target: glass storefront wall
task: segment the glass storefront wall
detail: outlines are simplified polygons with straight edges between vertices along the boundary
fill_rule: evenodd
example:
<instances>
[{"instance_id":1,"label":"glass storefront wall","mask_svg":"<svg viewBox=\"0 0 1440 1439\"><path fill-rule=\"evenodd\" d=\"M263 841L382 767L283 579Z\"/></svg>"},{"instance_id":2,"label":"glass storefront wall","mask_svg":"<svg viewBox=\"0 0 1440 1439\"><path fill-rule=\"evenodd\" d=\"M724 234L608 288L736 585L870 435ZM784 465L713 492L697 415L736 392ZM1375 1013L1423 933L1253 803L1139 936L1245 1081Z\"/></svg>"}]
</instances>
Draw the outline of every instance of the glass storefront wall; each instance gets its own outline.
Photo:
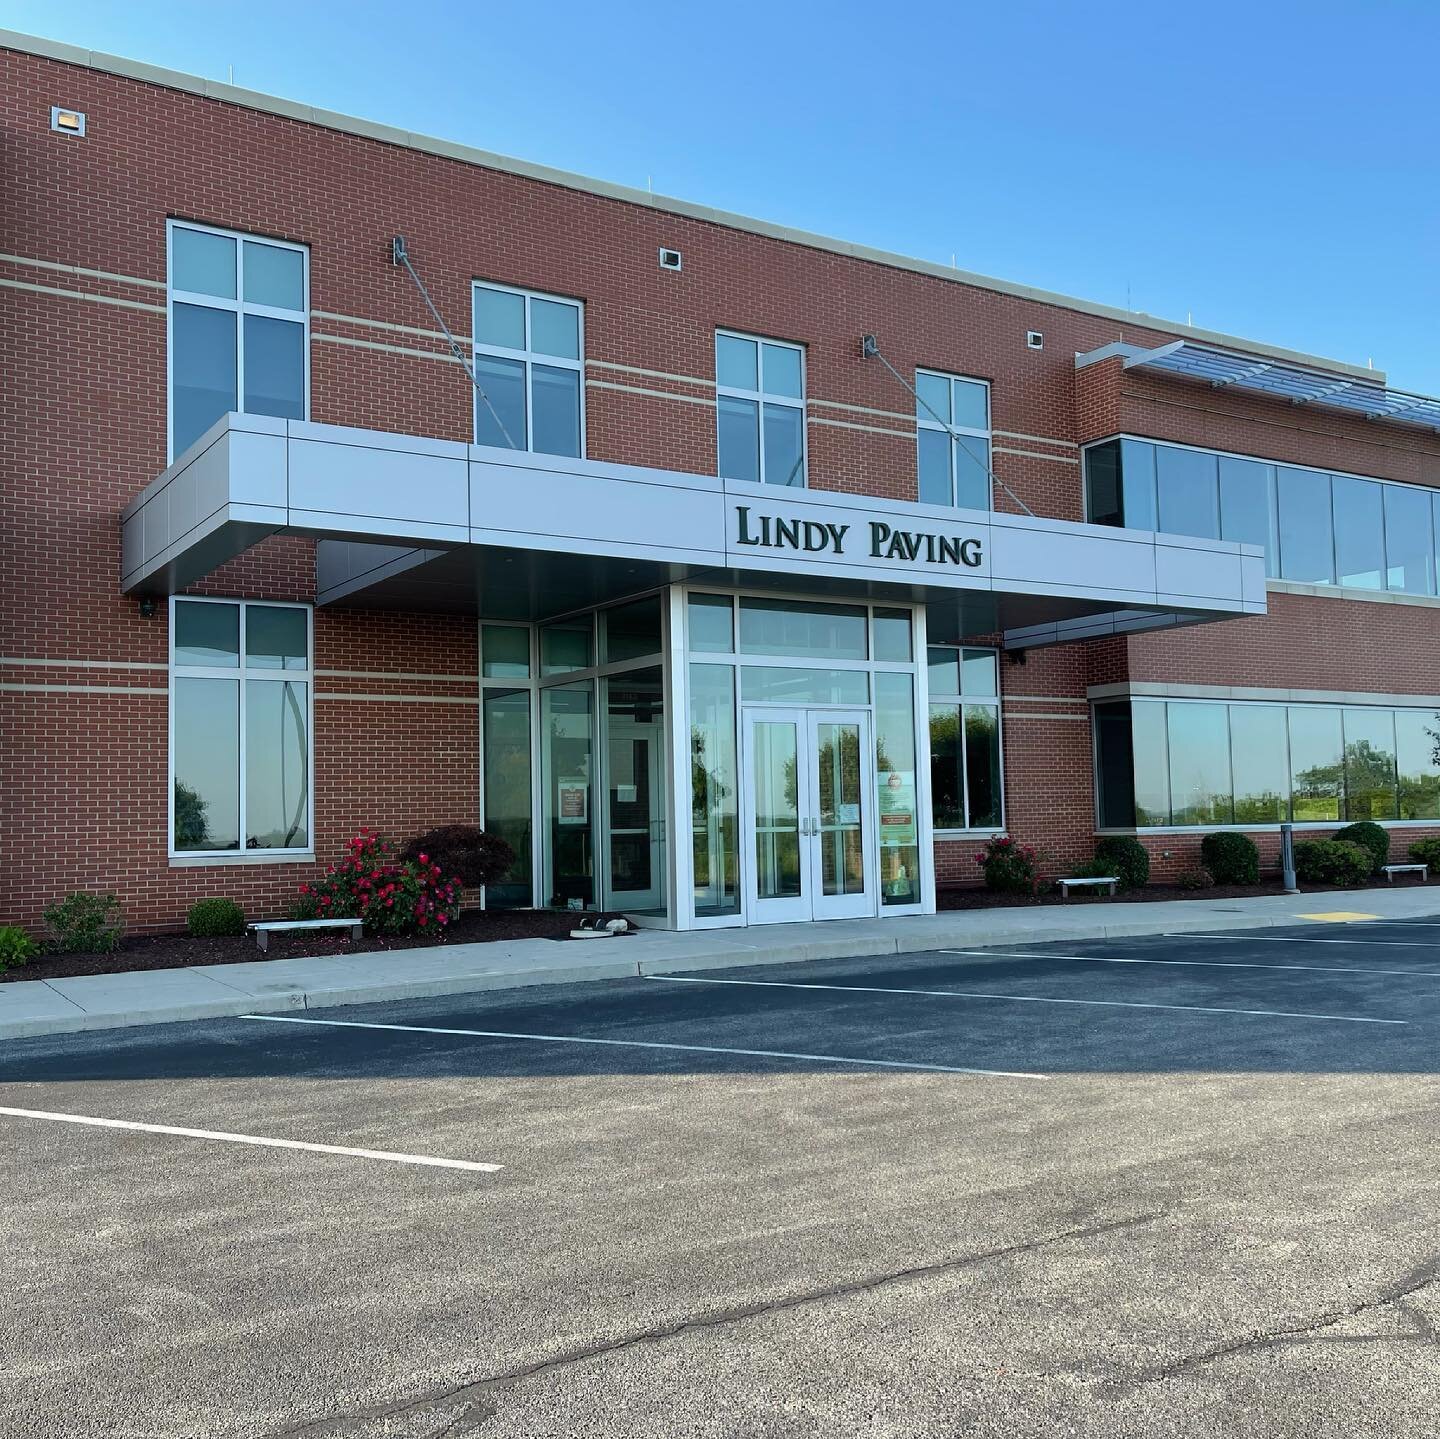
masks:
<instances>
[{"instance_id":1,"label":"glass storefront wall","mask_svg":"<svg viewBox=\"0 0 1440 1439\"><path fill-rule=\"evenodd\" d=\"M1440 493L1429 487L1283 465L1219 452L1124 437L1088 447L1084 453L1087 517L1091 523L1252 543L1266 548L1266 575L1305 584L1335 585L1422 595L1437 594L1437 545L1440 535Z\"/></svg>"},{"instance_id":2,"label":"glass storefront wall","mask_svg":"<svg viewBox=\"0 0 1440 1439\"><path fill-rule=\"evenodd\" d=\"M1105 829L1274 825L1283 822L1337 824L1355 821L1432 821L1440 819L1440 714L1433 710L1315 704L1226 703L1135 698L1094 705L1099 825Z\"/></svg>"},{"instance_id":3,"label":"glass storefront wall","mask_svg":"<svg viewBox=\"0 0 1440 1439\"><path fill-rule=\"evenodd\" d=\"M921 726L927 723L918 669L928 658L913 609L679 589L536 625L486 620L480 624L481 811L484 825L510 842L517 858L508 875L487 890L487 905L617 911L662 924L737 924L751 918L744 890L763 834L772 875L763 892L782 897L799 884L812 847L817 903L873 905L873 913L923 909L930 881ZM986 824L1000 824L998 679L994 651L952 648L951 655L961 797ZM810 713L810 729L778 724L773 737L800 746L787 767L783 755L755 814L747 810L742 716ZM688 783L690 834L677 855L666 828L675 777L681 786L673 816L683 825ZM677 726L669 713L672 694L682 717Z\"/></svg>"},{"instance_id":4,"label":"glass storefront wall","mask_svg":"<svg viewBox=\"0 0 1440 1439\"><path fill-rule=\"evenodd\" d=\"M651 596L539 626L492 622L481 623L481 765L483 825L509 842L517 858L503 880L487 888L486 906L624 910L631 915L668 916L666 833L669 780L663 666L664 596Z\"/></svg>"},{"instance_id":5,"label":"glass storefront wall","mask_svg":"<svg viewBox=\"0 0 1440 1439\"><path fill-rule=\"evenodd\" d=\"M724 594L689 590L685 602L691 786L693 916L697 922L735 922L745 910L743 872L753 866L756 893L770 900L796 898L803 886L803 764L815 763L821 891L827 896L851 896L868 887L885 913L921 907L926 891L922 866L915 619L910 608L825 603L771 596ZM853 723L819 721L813 753L801 759L800 734L792 718L766 720L766 706L791 710L856 709L869 711L868 738ZM745 773L740 763L741 714L752 711L753 835L743 838ZM874 756L861 765L849 749L867 742ZM874 822L873 856L867 862L863 826ZM871 793L851 792L864 772Z\"/></svg>"}]
</instances>

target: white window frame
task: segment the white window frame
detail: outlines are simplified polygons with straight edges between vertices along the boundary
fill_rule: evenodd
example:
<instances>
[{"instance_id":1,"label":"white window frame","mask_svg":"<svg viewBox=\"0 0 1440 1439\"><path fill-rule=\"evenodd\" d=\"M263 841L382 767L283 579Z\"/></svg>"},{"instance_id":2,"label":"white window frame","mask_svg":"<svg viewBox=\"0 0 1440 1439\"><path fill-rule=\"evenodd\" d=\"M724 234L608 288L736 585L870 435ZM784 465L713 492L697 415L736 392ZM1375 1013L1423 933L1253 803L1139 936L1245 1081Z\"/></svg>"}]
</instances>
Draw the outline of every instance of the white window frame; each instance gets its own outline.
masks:
<instances>
[{"instance_id":1,"label":"white window frame","mask_svg":"<svg viewBox=\"0 0 1440 1439\"><path fill-rule=\"evenodd\" d=\"M587 452L585 360L586 350L584 302L570 297L522 288L485 280L472 280L471 300L472 365L478 364L479 357L486 356L521 362L524 368L526 432L522 449L528 453L537 453L534 449L533 365L538 364L575 371L579 380L579 458L586 458ZM524 312L526 348L518 350L481 342L478 336L475 313L476 298L482 289L517 295L524 299ZM534 299L571 307L577 311L578 359L531 350L531 305ZM472 435L478 445L480 414L484 402L478 392L473 396Z\"/></svg>"},{"instance_id":2,"label":"white window frame","mask_svg":"<svg viewBox=\"0 0 1440 1439\"><path fill-rule=\"evenodd\" d=\"M167 462L174 461L174 306L179 303L226 311L236 315L236 411L244 414L245 368L244 347L245 315L255 315L302 324L302 420L310 419L311 360L309 246L265 236L173 219L166 220L167 359L166 366L166 434ZM236 243L236 296L233 300L204 293L181 290L174 287L174 236L177 231L190 231L233 239ZM243 296L244 244L246 240L299 253L302 259L303 309L295 310L244 301Z\"/></svg>"},{"instance_id":3,"label":"white window frame","mask_svg":"<svg viewBox=\"0 0 1440 1439\"><path fill-rule=\"evenodd\" d=\"M169 602L167 764L167 855L174 865L220 864L280 859L310 859L315 854L314 611L310 604L264 600L250 601L209 596L171 595ZM176 680L182 678L219 679L239 681L238 812L240 848L232 850L182 850L175 847L174 821ZM307 844L290 848L246 848L247 680L304 682L306 686L306 740L308 752ZM176 604L222 604L238 610L239 653L236 667L180 664L175 660ZM307 648L305 670L250 668L245 664L246 609L252 607L297 609L306 613Z\"/></svg>"},{"instance_id":4,"label":"white window frame","mask_svg":"<svg viewBox=\"0 0 1440 1439\"><path fill-rule=\"evenodd\" d=\"M799 410L801 425L801 472L799 486L787 486L781 481L773 482L776 488L808 488L808 381L806 348L803 344L721 327L715 330L714 358L716 369L716 414L717 470L720 415L719 400L724 397L743 399L757 403L759 484L771 484L766 475L764 435L764 406L769 404ZM760 388L754 390L721 384L718 377L718 345L722 337L751 342L756 345L757 373ZM799 357L800 365L801 393L800 398L766 391L764 387L764 345L795 351Z\"/></svg>"},{"instance_id":5,"label":"white window frame","mask_svg":"<svg viewBox=\"0 0 1440 1439\"><path fill-rule=\"evenodd\" d=\"M917 397L916 416L917 497L920 468L920 431L933 431L947 434L952 438L948 450L950 508L959 508L956 496L957 481L954 438L958 436L982 438L987 442L987 511L994 511L994 494L993 461L994 447L990 381L979 378L918 366L915 372ZM921 376L943 379L951 385L950 411L954 413L954 384L958 382L982 387L985 397L986 427L980 428L937 421L919 397Z\"/></svg>"},{"instance_id":6,"label":"white window frame","mask_svg":"<svg viewBox=\"0 0 1440 1439\"><path fill-rule=\"evenodd\" d=\"M1007 807L1004 724L1000 677L1001 671L1001 652L997 647L984 645L939 643L931 641L921 662L926 682L926 699L924 721L928 738L931 705L952 705L959 708L962 734L960 779L965 823L962 827L943 828L933 821L933 786L927 786L931 791L932 820L936 839L943 839L961 836L995 836L1006 832ZM996 719L996 732L1000 764L1000 812L998 824L976 827L970 823L968 773L968 759L963 746L964 706L971 705L993 705ZM994 694L963 694L963 656L966 651L986 652L994 655L996 682ZM955 694L930 692L928 649L948 649L955 653L960 692Z\"/></svg>"}]
</instances>

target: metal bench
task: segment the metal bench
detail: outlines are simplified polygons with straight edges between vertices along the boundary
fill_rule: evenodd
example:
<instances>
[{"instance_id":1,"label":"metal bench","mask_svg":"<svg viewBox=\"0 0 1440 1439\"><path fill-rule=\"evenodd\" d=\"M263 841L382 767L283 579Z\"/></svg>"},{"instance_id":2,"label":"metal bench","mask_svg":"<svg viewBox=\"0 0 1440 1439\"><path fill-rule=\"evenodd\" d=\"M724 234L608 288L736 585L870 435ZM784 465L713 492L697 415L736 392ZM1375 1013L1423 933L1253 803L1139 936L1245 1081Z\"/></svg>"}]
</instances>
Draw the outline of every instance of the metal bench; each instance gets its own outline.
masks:
<instances>
[{"instance_id":1,"label":"metal bench","mask_svg":"<svg viewBox=\"0 0 1440 1439\"><path fill-rule=\"evenodd\" d=\"M361 939L363 931L363 921L355 918L321 918L309 920L279 920L253 923L248 927L255 935L258 946L262 952L268 952L270 933L280 931L336 929L349 929L351 939Z\"/></svg>"},{"instance_id":2,"label":"metal bench","mask_svg":"<svg viewBox=\"0 0 1440 1439\"><path fill-rule=\"evenodd\" d=\"M1393 885L1396 873L1419 872L1421 877L1421 882L1428 882L1428 864L1422 863L1401 863L1382 865L1382 871L1386 874L1388 882Z\"/></svg>"},{"instance_id":3,"label":"metal bench","mask_svg":"<svg viewBox=\"0 0 1440 1439\"><path fill-rule=\"evenodd\" d=\"M1093 887L1106 886L1110 896L1115 896L1119 877L1084 877L1082 878L1064 878L1057 881L1062 894L1062 898L1068 898L1070 889L1080 887Z\"/></svg>"}]
</instances>

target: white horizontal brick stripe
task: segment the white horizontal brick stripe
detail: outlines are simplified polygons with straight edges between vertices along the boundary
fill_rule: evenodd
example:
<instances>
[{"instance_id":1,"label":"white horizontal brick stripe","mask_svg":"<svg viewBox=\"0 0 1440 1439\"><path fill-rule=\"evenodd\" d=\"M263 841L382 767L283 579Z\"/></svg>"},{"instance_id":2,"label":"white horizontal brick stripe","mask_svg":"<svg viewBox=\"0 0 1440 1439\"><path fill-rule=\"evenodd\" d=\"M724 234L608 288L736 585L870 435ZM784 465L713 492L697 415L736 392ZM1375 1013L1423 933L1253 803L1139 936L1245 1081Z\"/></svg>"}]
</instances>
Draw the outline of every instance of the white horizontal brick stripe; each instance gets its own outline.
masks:
<instances>
[{"instance_id":1,"label":"white horizontal brick stripe","mask_svg":"<svg viewBox=\"0 0 1440 1439\"><path fill-rule=\"evenodd\" d=\"M168 688L158 688L123 686L7 683L0 683L0 692L27 693L86 694L114 696L155 696L164 697L168 695Z\"/></svg>"},{"instance_id":2,"label":"white horizontal brick stripe","mask_svg":"<svg viewBox=\"0 0 1440 1439\"><path fill-rule=\"evenodd\" d=\"M717 401L711 396L701 397L587 378L586 383L587 389L601 389L634 394L699 405L714 408Z\"/></svg>"},{"instance_id":3,"label":"white horizontal brick stripe","mask_svg":"<svg viewBox=\"0 0 1440 1439\"><path fill-rule=\"evenodd\" d=\"M1005 455L1020 456L1075 466L1080 463L1078 457L1066 455L1057 455L1003 446L993 446L993 453L997 455Z\"/></svg>"},{"instance_id":4,"label":"white horizontal brick stripe","mask_svg":"<svg viewBox=\"0 0 1440 1439\"><path fill-rule=\"evenodd\" d=\"M312 330L312 340L371 350L426 359L448 363L459 363L455 356L448 351L425 351L410 347L317 332Z\"/></svg>"},{"instance_id":5,"label":"white horizontal brick stripe","mask_svg":"<svg viewBox=\"0 0 1440 1439\"><path fill-rule=\"evenodd\" d=\"M166 283L161 281L19 255L0 253L0 261L39 268L55 272L162 290L166 290Z\"/></svg>"},{"instance_id":6,"label":"white horizontal brick stripe","mask_svg":"<svg viewBox=\"0 0 1440 1439\"><path fill-rule=\"evenodd\" d=\"M152 670L167 670L165 662L150 662L115 660L40 658L24 657L0 657L0 667L12 666L107 669L116 670L129 669Z\"/></svg>"},{"instance_id":7,"label":"white horizontal brick stripe","mask_svg":"<svg viewBox=\"0 0 1440 1439\"><path fill-rule=\"evenodd\" d=\"M162 315L167 314L165 306L104 295L0 278L0 287L52 296L93 302Z\"/></svg>"},{"instance_id":8,"label":"white horizontal brick stripe","mask_svg":"<svg viewBox=\"0 0 1440 1439\"><path fill-rule=\"evenodd\" d=\"M999 429L995 429L991 432L997 437L1020 440L1070 449L1077 449L1078 445L1071 441L1029 434L1022 432L1013 432Z\"/></svg>"},{"instance_id":9,"label":"white horizontal brick stripe","mask_svg":"<svg viewBox=\"0 0 1440 1439\"><path fill-rule=\"evenodd\" d=\"M440 696L409 693L376 693L321 691L316 690L315 700L337 700L367 702L421 703L478 706L479 696Z\"/></svg>"},{"instance_id":10,"label":"white horizontal brick stripe","mask_svg":"<svg viewBox=\"0 0 1440 1439\"><path fill-rule=\"evenodd\" d=\"M587 357L586 365L590 367L687 384L712 389L715 384L714 380L634 366Z\"/></svg>"},{"instance_id":11,"label":"white horizontal brick stripe","mask_svg":"<svg viewBox=\"0 0 1440 1439\"><path fill-rule=\"evenodd\" d=\"M818 425L842 428L895 437L914 443L916 438L915 431L902 432L856 422L825 418L811 413L809 417L810 423Z\"/></svg>"}]
</instances>

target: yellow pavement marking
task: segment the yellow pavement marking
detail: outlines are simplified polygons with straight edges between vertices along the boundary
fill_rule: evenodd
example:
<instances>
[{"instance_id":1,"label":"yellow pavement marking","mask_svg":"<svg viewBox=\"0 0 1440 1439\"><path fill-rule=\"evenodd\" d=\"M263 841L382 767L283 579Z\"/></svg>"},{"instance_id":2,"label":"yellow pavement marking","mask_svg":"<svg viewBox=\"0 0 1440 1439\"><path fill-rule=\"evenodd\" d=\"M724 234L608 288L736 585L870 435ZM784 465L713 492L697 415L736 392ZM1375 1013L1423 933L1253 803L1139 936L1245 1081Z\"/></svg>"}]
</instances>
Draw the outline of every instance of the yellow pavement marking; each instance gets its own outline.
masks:
<instances>
[{"instance_id":1,"label":"yellow pavement marking","mask_svg":"<svg viewBox=\"0 0 1440 1439\"><path fill-rule=\"evenodd\" d=\"M1324 922L1345 922L1379 920L1381 916L1369 913L1342 911L1303 914L1296 916L1302 919Z\"/></svg>"}]
</instances>

